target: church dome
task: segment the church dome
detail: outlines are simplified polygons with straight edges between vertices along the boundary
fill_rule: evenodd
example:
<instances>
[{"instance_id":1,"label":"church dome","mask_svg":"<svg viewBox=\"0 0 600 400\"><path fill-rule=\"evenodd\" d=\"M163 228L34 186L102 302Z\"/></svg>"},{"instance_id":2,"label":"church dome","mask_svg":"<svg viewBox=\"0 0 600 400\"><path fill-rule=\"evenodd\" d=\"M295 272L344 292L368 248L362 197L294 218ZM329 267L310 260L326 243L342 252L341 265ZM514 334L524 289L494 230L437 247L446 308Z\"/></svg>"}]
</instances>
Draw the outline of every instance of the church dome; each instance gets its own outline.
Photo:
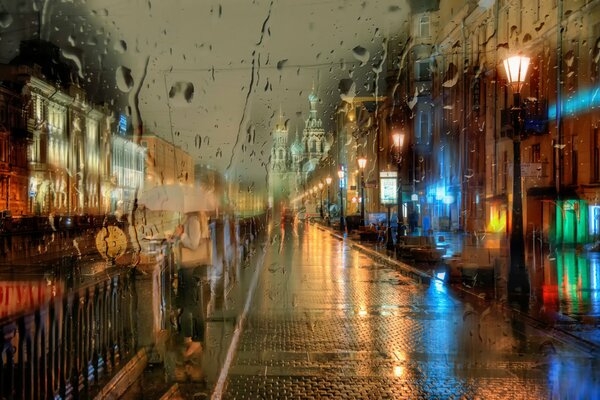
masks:
<instances>
[{"instance_id":1,"label":"church dome","mask_svg":"<svg viewBox=\"0 0 600 400\"><path fill-rule=\"evenodd\" d=\"M291 147L291 153L297 155L301 154L305 151L304 150L302 143L297 140L295 141L294 141Z\"/></svg>"}]
</instances>

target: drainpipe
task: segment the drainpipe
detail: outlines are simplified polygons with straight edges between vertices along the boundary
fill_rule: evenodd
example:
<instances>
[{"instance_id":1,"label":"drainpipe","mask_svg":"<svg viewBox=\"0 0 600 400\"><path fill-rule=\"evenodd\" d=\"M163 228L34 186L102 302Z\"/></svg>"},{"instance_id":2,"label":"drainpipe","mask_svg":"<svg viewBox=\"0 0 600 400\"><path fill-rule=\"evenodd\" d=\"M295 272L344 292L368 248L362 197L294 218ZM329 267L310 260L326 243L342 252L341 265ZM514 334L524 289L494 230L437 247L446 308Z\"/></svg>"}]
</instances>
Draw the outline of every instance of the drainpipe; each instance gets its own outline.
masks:
<instances>
[{"instance_id":1,"label":"drainpipe","mask_svg":"<svg viewBox=\"0 0 600 400\"><path fill-rule=\"evenodd\" d=\"M461 151L462 155L461 166L462 171L460 172L461 186L460 200L461 208L459 214L459 228L466 232L467 226L467 209L468 203L467 190L470 182L464 180L464 176L468 169L469 161L468 140L469 130L467 125L468 121L467 115L468 85L467 80L468 72L465 71L467 66L465 62L467 59L467 40L465 22L465 18L463 18L461 24L462 46L463 50L462 55L463 81L463 96L462 100L463 106L463 118L462 129L464 133L461 137L463 142Z\"/></svg>"},{"instance_id":2,"label":"drainpipe","mask_svg":"<svg viewBox=\"0 0 600 400\"><path fill-rule=\"evenodd\" d=\"M558 0L557 5L557 56L556 83L557 87L556 91L557 95L556 100L556 126L557 132L556 136L557 142L554 147L555 171L555 177L556 199L557 203L561 198L563 169L564 171L562 146L563 142L562 111L562 86L561 82L562 74L562 58L563 45L562 28L563 2L562 0ZM559 239L555 233L555 242Z\"/></svg>"},{"instance_id":3,"label":"drainpipe","mask_svg":"<svg viewBox=\"0 0 600 400\"><path fill-rule=\"evenodd\" d=\"M497 73L498 55L497 50L494 54L494 76L493 80L494 84L493 95L493 133L494 137L493 156L492 171L493 193L494 197L497 193L498 161L498 145L497 122L497 115L498 79ZM499 15L499 0L496 0L495 5L494 28L495 44L494 48L497 49L498 43Z\"/></svg>"},{"instance_id":4,"label":"drainpipe","mask_svg":"<svg viewBox=\"0 0 600 400\"><path fill-rule=\"evenodd\" d=\"M557 199L560 199L562 190L563 162L563 153L561 148L563 143L562 114L562 86L561 82L562 74L562 57L563 45L562 28L563 2L562 0L558 0L557 5L557 73L556 77L557 91L556 112L557 144L555 147L556 167L555 174L555 180L557 196Z\"/></svg>"}]
</instances>

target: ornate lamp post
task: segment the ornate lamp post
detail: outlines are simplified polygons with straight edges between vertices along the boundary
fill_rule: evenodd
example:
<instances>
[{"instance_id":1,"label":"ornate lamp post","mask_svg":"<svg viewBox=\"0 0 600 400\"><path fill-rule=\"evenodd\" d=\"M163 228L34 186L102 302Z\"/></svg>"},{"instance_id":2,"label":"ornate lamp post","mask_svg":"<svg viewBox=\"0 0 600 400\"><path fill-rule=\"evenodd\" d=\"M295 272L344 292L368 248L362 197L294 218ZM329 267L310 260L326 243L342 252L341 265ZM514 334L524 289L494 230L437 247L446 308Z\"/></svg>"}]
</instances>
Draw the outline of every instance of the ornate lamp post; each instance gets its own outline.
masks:
<instances>
[{"instance_id":1,"label":"ornate lamp post","mask_svg":"<svg viewBox=\"0 0 600 400\"><path fill-rule=\"evenodd\" d=\"M364 170L366 166L367 162L367 161L366 157L362 156L358 159L358 163L360 171L360 176L361 198L361 223L364 227L366 221L365 220L365 200L364 191L365 187L364 176Z\"/></svg>"},{"instance_id":2,"label":"ornate lamp post","mask_svg":"<svg viewBox=\"0 0 600 400\"><path fill-rule=\"evenodd\" d=\"M404 139L405 135L402 131L396 131L392 136L394 146L396 150L397 176L397 223L398 225L397 230L396 241L398 244L400 237L405 235L406 233L404 221L404 213L402 199L402 193L403 195L401 178L402 158L402 151L404 143Z\"/></svg>"},{"instance_id":3,"label":"ornate lamp post","mask_svg":"<svg viewBox=\"0 0 600 400\"><path fill-rule=\"evenodd\" d=\"M319 182L318 185L319 189L320 203L320 216L322 221L324 217L323 206L323 200L322 196L323 192L323 188L324 186L322 182Z\"/></svg>"},{"instance_id":4,"label":"ornate lamp post","mask_svg":"<svg viewBox=\"0 0 600 400\"><path fill-rule=\"evenodd\" d=\"M343 201L344 203L343 192L344 170L340 166L340 168L337 173L338 174L339 182L339 186L340 208L340 229L343 233L345 231L344 214Z\"/></svg>"},{"instance_id":5,"label":"ornate lamp post","mask_svg":"<svg viewBox=\"0 0 600 400\"><path fill-rule=\"evenodd\" d=\"M315 206L315 213L319 204L318 197L318 186L315 184L313 187L313 198Z\"/></svg>"},{"instance_id":6,"label":"ornate lamp post","mask_svg":"<svg viewBox=\"0 0 600 400\"><path fill-rule=\"evenodd\" d=\"M328 218L327 223L328 227L331 223L330 220L330 186L332 182L332 178L329 176L327 176L325 180L327 185L327 216Z\"/></svg>"},{"instance_id":7,"label":"ornate lamp post","mask_svg":"<svg viewBox=\"0 0 600 400\"><path fill-rule=\"evenodd\" d=\"M508 282L508 288L509 294L529 294L530 290L529 279L525 261L522 200L520 144L523 131L523 123L520 91L523 86L531 58L521 56L513 56L503 61L508 81L513 89L513 106L511 110L513 127L513 203L510 238L510 268Z\"/></svg>"}]
</instances>

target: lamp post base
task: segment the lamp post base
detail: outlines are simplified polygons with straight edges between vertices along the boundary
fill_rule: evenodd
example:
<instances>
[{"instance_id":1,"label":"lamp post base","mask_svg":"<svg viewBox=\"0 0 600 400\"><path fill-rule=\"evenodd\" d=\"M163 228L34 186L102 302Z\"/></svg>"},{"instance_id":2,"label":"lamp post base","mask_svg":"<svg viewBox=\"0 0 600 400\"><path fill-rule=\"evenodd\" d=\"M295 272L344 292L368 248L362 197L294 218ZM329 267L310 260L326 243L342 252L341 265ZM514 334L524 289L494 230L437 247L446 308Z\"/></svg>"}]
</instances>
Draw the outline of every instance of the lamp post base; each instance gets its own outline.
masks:
<instances>
[{"instance_id":1,"label":"lamp post base","mask_svg":"<svg viewBox=\"0 0 600 400\"><path fill-rule=\"evenodd\" d=\"M392 236L391 225L391 219L390 221L391 215L391 208L389 205L387 208L387 219L386 240L386 249L389 250L394 250L394 244Z\"/></svg>"},{"instance_id":2,"label":"lamp post base","mask_svg":"<svg viewBox=\"0 0 600 400\"><path fill-rule=\"evenodd\" d=\"M507 287L509 296L528 296L530 293L530 283L528 273L526 269L520 268L515 268L511 265L511 269L509 272L508 283Z\"/></svg>"}]
</instances>

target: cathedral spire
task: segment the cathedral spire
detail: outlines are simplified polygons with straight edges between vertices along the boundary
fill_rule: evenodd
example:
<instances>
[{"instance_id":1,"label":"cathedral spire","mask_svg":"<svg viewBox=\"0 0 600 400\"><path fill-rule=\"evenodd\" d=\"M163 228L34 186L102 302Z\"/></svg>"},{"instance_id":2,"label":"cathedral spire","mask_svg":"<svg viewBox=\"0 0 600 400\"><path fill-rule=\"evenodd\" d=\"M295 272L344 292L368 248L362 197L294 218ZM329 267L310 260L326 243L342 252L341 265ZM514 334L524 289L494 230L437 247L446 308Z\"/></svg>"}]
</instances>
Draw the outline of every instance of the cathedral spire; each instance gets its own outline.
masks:
<instances>
[{"instance_id":1,"label":"cathedral spire","mask_svg":"<svg viewBox=\"0 0 600 400\"><path fill-rule=\"evenodd\" d=\"M276 124L276 130L281 131L287 131L285 124L285 120L283 115L282 110L281 104L280 103L279 109L279 113L278 120Z\"/></svg>"},{"instance_id":2,"label":"cathedral spire","mask_svg":"<svg viewBox=\"0 0 600 400\"><path fill-rule=\"evenodd\" d=\"M315 88L314 81L313 82L311 92L308 97L308 98L310 105L310 112L309 119L313 119L313 120L317 119L317 104L319 100L318 96L317 96Z\"/></svg>"}]
</instances>

